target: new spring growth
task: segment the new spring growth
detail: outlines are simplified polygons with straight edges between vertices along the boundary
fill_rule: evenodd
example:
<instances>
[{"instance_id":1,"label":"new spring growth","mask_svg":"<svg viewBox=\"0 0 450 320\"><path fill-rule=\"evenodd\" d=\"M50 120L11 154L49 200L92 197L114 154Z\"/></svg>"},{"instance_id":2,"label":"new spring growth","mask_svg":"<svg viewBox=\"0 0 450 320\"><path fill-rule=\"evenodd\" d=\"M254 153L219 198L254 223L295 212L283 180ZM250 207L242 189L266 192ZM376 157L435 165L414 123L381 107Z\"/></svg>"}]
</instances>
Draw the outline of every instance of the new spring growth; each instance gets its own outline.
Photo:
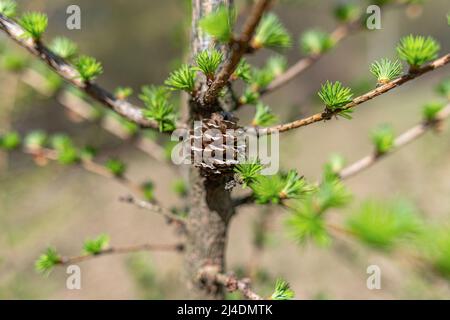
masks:
<instances>
[{"instance_id":1,"label":"new spring growth","mask_svg":"<svg viewBox=\"0 0 450 320\"><path fill-rule=\"evenodd\" d=\"M377 78L377 84L382 85L387 83L398 77L402 74L403 68L402 64L397 60L393 61L384 58L379 61L375 61L371 66L370 70L373 75Z\"/></svg>"},{"instance_id":2,"label":"new spring growth","mask_svg":"<svg viewBox=\"0 0 450 320\"><path fill-rule=\"evenodd\" d=\"M29 37L35 41L39 41L46 30L48 25L48 18L45 14L37 12L28 12L23 14L19 21L20 24L25 31L25 36Z\"/></svg>"},{"instance_id":3,"label":"new spring growth","mask_svg":"<svg viewBox=\"0 0 450 320\"><path fill-rule=\"evenodd\" d=\"M233 33L233 27L235 20L235 14L234 10L229 9L225 6L221 5L217 10L200 20L199 25L204 31L217 40L221 42L228 42L232 39Z\"/></svg>"},{"instance_id":4,"label":"new spring growth","mask_svg":"<svg viewBox=\"0 0 450 320\"><path fill-rule=\"evenodd\" d=\"M283 49L288 48L292 46L292 41L291 36L279 20L279 19L275 14L269 13L263 17L261 22L256 31L255 37L252 39L251 46L255 49L264 48L279 49Z\"/></svg>"},{"instance_id":5,"label":"new spring growth","mask_svg":"<svg viewBox=\"0 0 450 320\"><path fill-rule=\"evenodd\" d=\"M394 145L395 137L394 132L391 126L386 124L382 124L371 132L371 138L375 148L375 150L378 155L382 155L388 152L392 149Z\"/></svg>"},{"instance_id":6,"label":"new spring growth","mask_svg":"<svg viewBox=\"0 0 450 320\"><path fill-rule=\"evenodd\" d=\"M415 208L408 203L404 201L397 200L386 203L382 203L374 201L367 201L362 204L359 209L354 212L347 221L347 225L350 231L361 240L365 244L379 249L388 250L392 249L399 241L404 241L409 239L420 231L422 222L419 218Z\"/></svg>"},{"instance_id":7,"label":"new spring growth","mask_svg":"<svg viewBox=\"0 0 450 320\"><path fill-rule=\"evenodd\" d=\"M333 48L334 42L329 33L324 32L319 30L310 30L303 33L300 37L300 48L302 52L306 55L319 55L324 53L328 51Z\"/></svg>"},{"instance_id":8,"label":"new spring growth","mask_svg":"<svg viewBox=\"0 0 450 320\"><path fill-rule=\"evenodd\" d=\"M62 58L67 60L69 61L76 57L78 53L78 45L69 39L64 37L58 37L54 39L53 40L49 47L54 53Z\"/></svg>"},{"instance_id":9,"label":"new spring growth","mask_svg":"<svg viewBox=\"0 0 450 320\"><path fill-rule=\"evenodd\" d=\"M88 239L84 241L83 246L83 253L89 255L96 255L102 252L108 246L109 242L109 236L105 234L102 234L97 237L93 239Z\"/></svg>"},{"instance_id":10,"label":"new spring growth","mask_svg":"<svg viewBox=\"0 0 450 320\"><path fill-rule=\"evenodd\" d=\"M409 35L402 38L399 43L397 47L397 52L400 59L406 61L410 66L410 71L413 72L419 68L426 63L436 58L440 49L440 45L436 40L431 37Z\"/></svg>"},{"instance_id":11,"label":"new spring growth","mask_svg":"<svg viewBox=\"0 0 450 320\"><path fill-rule=\"evenodd\" d=\"M353 94L350 88L343 86L339 81L333 82L328 81L323 85L321 86L321 90L317 93L325 105L328 112L338 112L338 115L348 119L351 119L350 113L353 111L350 109L342 109L346 105L352 101Z\"/></svg>"},{"instance_id":12,"label":"new spring growth","mask_svg":"<svg viewBox=\"0 0 450 320\"><path fill-rule=\"evenodd\" d=\"M273 293L270 298L272 300L290 300L294 298L295 294L293 290L291 290L290 285L285 281L281 279L277 279L274 292Z\"/></svg>"},{"instance_id":13,"label":"new spring growth","mask_svg":"<svg viewBox=\"0 0 450 320\"><path fill-rule=\"evenodd\" d=\"M0 13L9 18L11 18L15 16L16 15L17 5L15 1L11 0L1 0L0 3Z\"/></svg>"},{"instance_id":14,"label":"new spring growth","mask_svg":"<svg viewBox=\"0 0 450 320\"><path fill-rule=\"evenodd\" d=\"M223 60L223 54L219 51L214 49L212 50L205 50L198 54L196 58L197 67L195 67L194 70L201 71L207 78L210 83L215 79L215 74Z\"/></svg>"},{"instance_id":15,"label":"new spring growth","mask_svg":"<svg viewBox=\"0 0 450 320\"><path fill-rule=\"evenodd\" d=\"M94 58L89 56L84 55L80 57L79 57L75 64L76 67L79 74L79 77L85 82L90 82L94 80L100 75L103 73L103 68L101 63L99 62Z\"/></svg>"}]
</instances>

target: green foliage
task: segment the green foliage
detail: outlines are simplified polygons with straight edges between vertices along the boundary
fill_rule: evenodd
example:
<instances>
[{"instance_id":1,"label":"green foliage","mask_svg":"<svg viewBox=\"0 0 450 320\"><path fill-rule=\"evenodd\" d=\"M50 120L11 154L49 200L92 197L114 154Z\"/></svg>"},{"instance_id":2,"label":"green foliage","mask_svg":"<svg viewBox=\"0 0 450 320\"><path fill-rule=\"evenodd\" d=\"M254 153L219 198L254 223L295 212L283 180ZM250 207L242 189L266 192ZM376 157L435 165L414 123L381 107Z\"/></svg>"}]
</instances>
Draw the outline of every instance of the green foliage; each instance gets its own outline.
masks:
<instances>
[{"instance_id":1,"label":"green foliage","mask_svg":"<svg viewBox=\"0 0 450 320\"><path fill-rule=\"evenodd\" d=\"M258 90L266 88L275 78L277 76L281 75L285 71L287 66L287 62L285 58L281 56L274 56L269 58L267 62L263 68L254 68L252 71L250 83L250 89L254 92L248 94L255 94ZM259 96L250 97L248 98L254 102L252 103L256 102Z\"/></svg>"},{"instance_id":2,"label":"green foliage","mask_svg":"<svg viewBox=\"0 0 450 320\"><path fill-rule=\"evenodd\" d=\"M372 143L374 144L376 152L380 155L388 152L393 148L395 141L395 137L394 132L391 126L385 124L378 127L372 131L371 135Z\"/></svg>"},{"instance_id":3,"label":"green foliage","mask_svg":"<svg viewBox=\"0 0 450 320\"><path fill-rule=\"evenodd\" d=\"M277 279L274 292L271 296L272 301L273 300L290 300L294 298L295 294L290 288L290 285L285 281L281 279Z\"/></svg>"},{"instance_id":4,"label":"green foliage","mask_svg":"<svg viewBox=\"0 0 450 320\"><path fill-rule=\"evenodd\" d=\"M383 58L379 61L375 61L371 66L370 70L372 74L376 77L379 84L385 84L398 77L402 74L403 68L402 64L398 60L394 61L394 62L388 59Z\"/></svg>"},{"instance_id":5,"label":"green foliage","mask_svg":"<svg viewBox=\"0 0 450 320\"><path fill-rule=\"evenodd\" d=\"M258 159L254 159L256 160L251 160L247 162L236 165L234 169L234 172L238 174L239 178L242 182L244 188L253 183L254 183L259 176L264 167L263 166Z\"/></svg>"},{"instance_id":6,"label":"green foliage","mask_svg":"<svg viewBox=\"0 0 450 320\"><path fill-rule=\"evenodd\" d=\"M180 180L176 180L172 185L172 189L178 196L182 197L186 197L188 194L188 187L185 181L181 179Z\"/></svg>"},{"instance_id":7,"label":"green foliage","mask_svg":"<svg viewBox=\"0 0 450 320\"><path fill-rule=\"evenodd\" d=\"M351 194L340 180L336 179L329 179L322 182L317 191L314 195L314 201L317 214L321 214L328 210L332 208L340 208L344 207L349 204L352 198L352 194Z\"/></svg>"},{"instance_id":8,"label":"green foliage","mask_svg":"<svg viewBox=\"0 0 450 320\"><path fill-rule=\"evenodd\" d=\"M58 160L61 164L65 165L69 165L79 162L80 158L78 151L75 147L71 138L66 135L58 134L51 137L51 145L57 153Z\"/></svg>"},{"instance_id":9,"label":"green foliage","mask_svg":"<svg viewBox=\"0 0 450 320\"><path fill-rule=\"evenodd\" d=\"M291 169L284 178L285 185L279 194L280 199L294 199L298 198L311 190L309 186L307 185L306 180L298 175L297 171Z\"/></svg>"},{"instance_id":10,"label":"green foliage","mask_svg":"<svg viewBox=\"0 0 450 320\"><path fill-rule=\"evenodd\" d=\"M399 44L397 47L397 52L400 58L408 63L413 69L421 66L425 63L431 60L436 58L440 49L440 45L436 40L431 37L417 36L409 35L401 39Z\"/></svg>"},{"instance_id":11,"label":"green foliage","mask_svg":"<svg viewBox=\"0 0 450 320\"><path fill-rule=\"evenodd\" d=\"M126 166L124 162L116 158L111 158L106 161L105 166L114 176L119 177L123 177L124 174L126 170Z\"/></svg>"},{"instance_id":12,"label":"green foliage","mask_svg":"<svg viewBox=\"0 0 450 320\"><path fill-rule=\"evenodd\" d=\"M130 87L119 87L115 89L114 94L117 99L121 100L125 100L130 97L133 93L133 89Z\"/></svg>"},{"instance_id":13,"label":"green foliage","mask_svg":"<svg viewBox=\"0 0 450 320\"><path fill-rule=\"evenodd\" d=\"M109 236L105 234L102 234L97 237L93 239L87 239L83 244L83 251L85 254L92 255L96 255L100 253L108 246L109 242Z\"/></svg>"},{"instance_id":14,"label":"green foliage","mask_svg":"<svg viewBox=\"0 0 450 320\"><path fill-rule=\"evenodd\" d=\"M47 142L48 138L47 134L43 131L39 130L31 132L24 137L24 142L25 148L26 148L30 150L38 150L44 147Z\"/></svg>"},{"instance_id":15,"label":"green foliage","mask_svg":"<svg viewBox=\"0 0 450 320\"><path fill-rule=\"evenodd\" d=\"M450 229L448 225L432 227L426 229L422 236L420 240L419 247L423 253L425 259L442 275L450 279Z\"/></svg>"},{"instance_id":16,"label":"green foliage","mask_svg":"<svg viewBox=\"0 0 450 320\"><path fill-rule=\"evenodd\" d=\"M352 101L353 94L350 88L344 86L338 81L332 83L328 81L323 85L321 86L321 90L317 93L329 111L334 112L338 111L340 115L346 118L351 118L348 113L352 111L350 109L344 110L339 110Z\"/></svg>"},{"instance_id":17,"label":"green foliage","mask_svg":"<svg viewBox=\"0 0 450 320\"><path fill-rule=\"evenodd\" d=\"M223 60L223 54L219 51L214 49L212 50L205 50L198 54L196 58L196 61L198 68L195 69L204 73L208 79L213 79L218 68Z\"/></svg>"},{"instance_id":18,"label":"green foliage","mask_svg":"<svg viewBox=\"0 0 450 320\"><path fill-rule=\"evenodd\" d=\"M331 239L327 229L325 218L325 214L329 209L336 208L342 208L350 203L352 196L342 183L335 177L331 177L322 182L313 193L303 201L298 201L294 206L292 215L286 221L286 225L292 237L301 244L305 244L310 240L314 241L317 245L326 246L331 243Z\"/></svg>"},{"instance_id":19,"label":"green foliage","mask_svg":"<svg viewBox=\"0 0 450 320\"><path fill-rule=\"evenodd\" d=\"M421 227L421 223L416 212L415 208L405 201L398 201L384 202L367 201L348 219L347 224L350 231L363 242L370 246L381 249L390 250L400 241L409 239L420 231Z\"/></svg>"},{"instance_id":20,"label":"green foliage","mask_svg":"<svg viewBox=\"0 0 450 320\"><path fill-rule=\"evenodd\" d=\"M323 215L318 214L315 210L315 204L313 198L309 198L304 201L298 202L293 212L286 221L286 225L290 235L294 239L300 244L304 246L310 239L320 246L327 246L331 243L331 239L328 233L327 227Z\"/></svg>"},{"instance_id":21,"label":"green foliage","mask_svg":"<svg viewBox=\"0 0 450 320\"><path fill-rule=\"evenodd\" d=\"M45 14L37 12L28 12L23 14L19 21L20 24L25 31L25 35L31 38L36 41L40 40L43 34L46 30L48 25L48 18Z\"/></svg>"},{"instance_id":22,"label":"green foliage","mask_svg":"<svg viewBox=\"0 0 450 320\"><path fill-rule=\"evenodd\" d=\"M333 154L325 165L324 168L324 180L328 181L329 180L333 180L337 178L338 178L339 174L344 167L345 165L345 160L342 156L337 154Z\"/></svg>"},{"instance_id":23,"label":"green foliage","mask_svg":"<svg viewBox=\"0 0 450 320\"><path fill-rule=\"evenodd\" d=\"M138 96L144 103L146 107L144 111L144 115L148 118L155 121L159 123L159 128L161 132L170 131L175 128L175 123L176 115L173 106L169 103L170 93L168 88L159 86L146 86L142 88L142 93Z\"/></svg>"},{"instance_id":24,"label":"green foliage","mask_svg":"<svg viewBox=\"0 0 450 320\"><path fill-rule=\"evenodd\" d=\"M279 19L275 14L269 13L263 17L258 27L254 38L252 44L253 48L286 48L291 47L292 43L292 39L288 32L279 20Z\"/></svg>"},{"instance_id":25,"label":"green foliage","mask_svg":"<svg viewBox=\"0 0 450 320\"><path fill-rule=\"evenodd\" d=\"M432 102L425 104L422 109L422 111L423 117L426 122L431 122L435 120L439 112L444 108L444 104L439 102Z\"/></svg>"},{"instance_id":26,"label":"green foliage","mask_svg":"<svg viewBox=\"0 0 450 320\"><path fill-rule=\"evenodd\" d=\"M2 66L8 71L14 72L18 72L22 71L27 67L28 63L28 58L20 54L8 52L7 52L3 55L2 60Z\"/></svg>"},{"instance_id":27,"label":"green foliage","mask_svg":"<svg viewBox=\"0 0 450 320\"><path fill-rule=\"evenodd\" d=\"M154 199L154 186L153 182L149 181L142 185L142 188L144 195L146 201L153 201Z\"/></svg>"},{"instance_id":28,"label":"green foliage","mask_svg":"<svg viewBox=\"0 0 450 320\"><path fill-rule=\"evenodd\" d=\"M342 3L340 4L339 4L335 7L334 14L337 20L344 23L349 23L358 20L361 14L361 10L360 9L356 4L352 3Z\"/></svg>"},{"instance_id":29,"label":"green foliage","mask_svg":"<svg viewBox=\"0 0 450 320\"><path fill-rule=\"evenodd\" d=\"M65 37L58 37L54 39L53 40L50 45L50 49L57 55L63 58L63 59L70 60L74 58L77 55L78 51L78 46L76 43Z\"/></svg>"},{"instance_id":30,"label":"green foliage","mask_svg":"<svg viewBox=\"0 0 450 320\"><path fill-rule=\"evenodd\" d=\"M269 203L278 204L287 199L297 199L311 191L311 188L303 178L299 176L295 170L291 170L286 174L281 174L270 176L265 176L261 175L254 177L254 181L249 185L253 191L257 203L262 204L267 204Z\"/></svg>"},{"instance_id":31,"label":"green foliage","mask_svg":"<svg viewBox=\"0 0 450 320\"><path fill-rule=\"evenodd\" d=\"M232 32L233 26L235 19L235 12L229 9L222 4L216 11L212 13L200 20L199 25L205 32L219 41L223 42L227 42L231 40L232 36Z\"/></svg>"},{"instance_id":32,"label":"green foliage","mask_svg":"<svg viewBox=\"0 0 450 320\"><path fill-rule=\"evenodd\" d=\"M8 132L0 136L0 148L5 150L10 151L17 149L20 145L21 143L21 139L20 135L16 132Z\"/></svg>"},{"instance_id":33,"label":"green foliage","mask_svg":"<svg viewBox=\"0 0 450 320\"><path fill-rule=\"evenodd\" d=\"M170 131L175 128L175 115L173 106L167 102L157 104L148 106L144 111L144 115L148 118L156 121L159 125L159 129L161 132Z\"/></svg>"},{"instance_id":34,"label":"green foliage","mask_svg":"<svg viewBox=\"0 0 450 320\"><path fill-rule=\"evenodd\" d=\"M1 0L0 3L0 13L9 18L14 17L16 14L17 7L17 3L13 0Z\"/></svg>"},{"instance_id":35,"label":"green foliage","mask_svg":"<svg viewBox=\"0 0 450 320\"><path fill-rule=\"evenodd\" d=\"M257 104L257 103L259 100L260 96L259 92L258 92L252 88L249 87L248 89L247 87L243 94L240 98L240 103L245 104Z\"/></svg>"},{"instance_id":36,"label":"green foliage","mask_svg":"<svg viewBox=\"0 0 450 320\"><path fill-rule=\"evenodd\" d=\"M307 55L317 55L322 54L328 51L333 48L334 42L329 33L324 32L319 30L310 30L303 33L300 38L300 47L303 53Z\"/></svg>"},{"instance_id":37,"label":"green foliage","mask_svg":"<svg viewBox=\"0 0 450 320\"><path fill-rule=\"evenodd\" d=\"M256 68L253 69L252 75L252 79L251 84L252 90L257 91L260 89L263 89L267 87L273 80L275 76L274 77L273 71L266 66L265 67L260 69Z\"/></svg>"},{"instance_id":38,"label":"green foliage","mask_svg":"<svg viewBox=\"0 0 450 320\"><path fill-rule=\"evenodd\" d=\"M266 204L270 203L277 204L281 202L280 194L283 189L285 184L282 175L266 176L261 175L256 177L254 182L250 184L251 189L253 190L256 201L256 203L261 204Z\"/></svg>"},{"instance_id":39,"label":"green foliage","mask_svg":"<svg viewBox=\"0 0 450 320\"><path fill-rule=\"evenodd\" d=\"M154 105L166 103L169 99L170 97L170 93L167 87L161 86L155 86L151 85L153 86L146 86L142 87L142 91L139 97L144 103L147 107Z\"/></svg>"},{"instance_id":40,"label":"green foliage","mask_svg":"<svg viewBox=\"0 0 450 320\"><path fill-rule=\"evenodd\" d=\"M234 77L237 78L239 78L245 82L248 83L251 81L252 77L252 72L251 67L245 59L241 59L240 63L239 64L234 73Z\"/></svg>"},{"instance_id":41,"label":"green foliage","mask_svg":"<svg viewBox=\"0 0 450 320\"><path fill-rule=\"evenodd\" d=\"M271 56L268 60L265 68L271 72L274 78L275 77L279 76L284 73L287 68L287 62L286 58L280 55L274 55L276 56Z\"/></svg>"},{"instance_id":42,"label":"green foliage","mask_svg":"<svg viewBox=\"0 0 450 320\"><path fill-rule=\"evenodd\" d=\"M47 275L51 272L54 266L61 262L61 258L57 251L53 248L48 248L37 260L35 263L35 268L37 272Z\"/></svg>"},{"instance_id":43,"label":"green foliage","mask_svg":"<svg viewBox=\"0 0 450 320\"><path fill-rule=\"evenodd\" d=\"M256 113L252 122L252 125L255 126L266 127L271 125L277 122L278 121L278 117L274 114L270 107L260 102L256 106Z\"/></svg>"},{"instance_id":44,"label":"green foliage","mask_svg":"<svg viewBox=\"0 0 450 320\"><path fill-rule=\"evenodd\" d=\"M185 91L192 94L195 90L195 85L196 73L194 69L185 63L182 67L175 71L170 74L169 78L165 81L165 85L174 90L180 90Z\"/></svg>"},{"instance_id":45,"label":"green foliage","mask_svg":"<svg viewBox=\"0 0 450 320\"><path fill-rule=\"evenodd\" d=\"M450 78L448 78L439 83L439 84L436 88L436 90L439 94L443 96L447 99L450 100Z\"/></svg>"},{"instance_id":46,"label":"green foliage","mask_svg":"<svg viewBox=\"0 0 450 320\"><path fill-rule=\"evenodd\" d=\"M102 64L95 59L95 58L83 55L84 56L79 57L75 64L76 67L81 79L86 82L92 81L96 79L97 77L103 73L103 69Z\"/></svg>"},{"instance_id":47,"label":"green foliage","mask_svg":"<svg viewBox=\"0 0 450 320\"><path fill-rule=\"evenodd\" d=\"M97 154L97 149L94 149L96 148L89 146L85 146L87 147L83 147L80 152L80 157L83 161L84 160L90 161L94 159L94 158Z\"/></svg>"}]
</instances>

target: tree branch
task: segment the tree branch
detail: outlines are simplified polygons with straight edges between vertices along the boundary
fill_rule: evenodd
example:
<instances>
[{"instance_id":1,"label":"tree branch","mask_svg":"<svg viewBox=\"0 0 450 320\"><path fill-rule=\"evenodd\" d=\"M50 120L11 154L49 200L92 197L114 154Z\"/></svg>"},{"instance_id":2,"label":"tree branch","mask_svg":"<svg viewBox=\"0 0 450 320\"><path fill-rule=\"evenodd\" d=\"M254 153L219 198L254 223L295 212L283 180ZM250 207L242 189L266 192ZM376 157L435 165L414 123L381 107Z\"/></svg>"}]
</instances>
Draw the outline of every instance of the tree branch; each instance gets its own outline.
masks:
<instances>
[{"instance_id":1,"label":"tree branch","mask_svg":"<svg viewBox=\"0 0 450 320\"><path fill-rule=\"evenodd\" d=\"M103 256L110 255L131 253L145 251L169 251L182 252L184 249L184 244L152 244L144 243L146 244L135 245L120 247L111 247L103 250L96 254L84 254L79 256L67 257L61 257L57 264L58 265L63 265L74 264L82 262Z\"/></svg>"},{"instance_id":2,"label":"tree branch","mask_svg":"<svg viewBox=\"0 0 450 320\"><path fill-rule=\"evenodd\" d=\"M381 154L375 152L367 156L362 158L354 163L348 166L341 171L339 175L341 179L346 179L350 178L364 170L372 166L387 155L391 154L395 152L402 147L410 143L424 135L427 132L432 129L435 129L438 124L450 116L450 104L448 104L438 115L435 121L431 122L422 122L411 128L396 138L393 148L387 153Z\"/></svg>"},{"instance_id":3,"label":"tree branch","mask_svg":"<svg viewBox=\"0 0 450 320\"><path fill-rule=\"evenodd\" d=\"M278 76L265 88L263 88L259 91L260 95L268 94L276 90L285 85L291 81L296 77L313 65L323 57L324 53L320 54L313 54L303 58L289 68L283 73ZM361 20L357 20L350 23L340 25L332 32L330 36L335 45L344 39L350 35L353 31L358 30L362 30Z\"/></svg>"},{"instance_id":4,"label":"tree branch","mask_svg":"<svg viewBox=\"0 0 450 320\"><path fill-rule=\"evenodd\" d=\"M166 218L169 224L174 223L183 228L187 227L186 226L186 221L182 218L163 208L156 204L147 201L139 200L131 196L120 197L120 201L131 204L135 205L139 208L148 210L156 213Z\"/></svg>"},{"instance_id":5,"label":"tree branch","mask_svg":"<svg viewBox=\"0 0 450 320\"><path fill-rule=\"evenodd\" d=\"M116 176L113 174L106 168L102 165L94 162L91 160L80 160L79 165L82 168L87 171L106 178L112 179L116 181L124 186L137 195L143 196L144 192L140 185L123 176ZM27 148L22 151L25 153L33 156L38 163L43 163L41 162L47 160L58 161L58 154L56 150L45 148L35 148L31 149Z\"/></svg>"},{"instance_id":6,"label":"tree branch","mask_svg":"<svg viewBox=\"0 0 450 320\"><path fill-rule=\"evenodd\" d=\"M335 112L325 111L321 113L318 113L309 117L298 120L292 122L258 130L258 134L270 134L274 132L284 132L309 125L320 121L329 120L342 111L354 108L372 99L388 92L404 84L429 72L444 66L450 62L450 54L446 54L414 72L410 72L367 93L356 98L351 102Z\"/></svg>"},{"instance_id":7,"label":"tree branch","mask_svg":"<svg viewBox=\"0 0 450 320\"><path fill-rule=\"evenodd\" d=\"M202 269L199 274L199 281L203 282L207 286L205 287L216 285L218 284L225 287L229 292L234 292L238 291L242 293L244 297L250 300L264 300L261 296L252 291L249 279L239 279L233 275L226 275L219 272L217 268L213 266L209 266Z\"/></svg>"},{"instance_id":8,"label":"tree branch","mask_svg":"<svg viewBox=\"0 0 450 320\"><path fill-rule=\"evenodd\" d=\"M213 104L216 100L221 90L225 87L234 71L235 71L241 59L250 47L250 43L257 27L264 13L269 7L271 3L271 0L258 0L254 5L251 12L244 25L242 33L239 38L231 41L231 52L230 57L226 63L223 66L221 70L211 85L205 93L203 99L203 103L207 105Z\"/></svg>"},{"instance_id":9,"label":"tree branch","mask_svg":"<svg viewBox=\"0 0 450 320\"><path fill-rule=\"evenodd\" d=\"M0 15L0 29L4 31L9 37L36 57L43 61L60 76L66 81L83 91L95 100L106 106L130 121L135 123L142 127L157 129L159 128L158 123L145 118L143 114L142 109L124 100L116 99L114 95L98 85L94 83L86 83L79 79L79 75L75 67L54 53L40 42L36 42L22 36L26 33L19 24L1 14Z\"/></svg>"},{"instance_id":10,"label":"tree branch","mask_svg":"<svg viewBox=\"0 0 450 320\"><path fill-rule=\"evenodd\" d=\"M111 116L106 116L101 120L100 125L103 129L115 136L123 140L129 140L131 137L136 147L156 160L162 162L166 162L166 158L164 154L164 149L157 143L151 139L138 134L138 136L133 136L125 130L122 127L117 119ZM64 90L58 92L55 98L62 106L82 119L90 122L97 121L93 115L93 107L87 102L73 93L69 90L64 89ZM39 93L46 97L51 97L54 93L50 91L41 83L46 83L44 77L36 71L32 69L29 69L22 74L21 80Z\"/></svg>"}]
</instances>

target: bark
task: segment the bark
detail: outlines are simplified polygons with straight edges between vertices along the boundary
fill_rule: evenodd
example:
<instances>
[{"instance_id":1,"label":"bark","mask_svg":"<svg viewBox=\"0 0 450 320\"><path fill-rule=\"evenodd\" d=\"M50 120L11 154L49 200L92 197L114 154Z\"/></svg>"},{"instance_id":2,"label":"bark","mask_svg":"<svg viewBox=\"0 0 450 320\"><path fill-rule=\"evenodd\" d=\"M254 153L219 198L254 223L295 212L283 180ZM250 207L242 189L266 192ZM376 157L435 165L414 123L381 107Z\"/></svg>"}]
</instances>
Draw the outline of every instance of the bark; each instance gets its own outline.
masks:
<instances>
[{"instance_id":1,"label":"bark","mask_svg":"<svg viewBox=\"0 0 450 320\"><path fill-rule=\"evenodd\" d=\"M216 266L221 273L225 271L225 264L228 223L233 213L233 209L230 192L226 190L225 185L228 178L224 175L216 176L203 176L200 169L192 167L189 172L190 194L190 210L187 222L187 238L185 258L185 269L187 273L189 288L193 298L214 299L224 299L224 287L218 284L202 283L199 279L199 271L206 266ZM200 19L214 10L221 4L232 5L232 0L192 0L193 16L192 41L192 58L198 53L214 45L209 37L198 28L198 23ZM212 112L219 110L219 106L200 106L194 101L189 101L191 121L209 117ZM203 78L201 85L205 87Z\"/></svg>"}]
</instances>

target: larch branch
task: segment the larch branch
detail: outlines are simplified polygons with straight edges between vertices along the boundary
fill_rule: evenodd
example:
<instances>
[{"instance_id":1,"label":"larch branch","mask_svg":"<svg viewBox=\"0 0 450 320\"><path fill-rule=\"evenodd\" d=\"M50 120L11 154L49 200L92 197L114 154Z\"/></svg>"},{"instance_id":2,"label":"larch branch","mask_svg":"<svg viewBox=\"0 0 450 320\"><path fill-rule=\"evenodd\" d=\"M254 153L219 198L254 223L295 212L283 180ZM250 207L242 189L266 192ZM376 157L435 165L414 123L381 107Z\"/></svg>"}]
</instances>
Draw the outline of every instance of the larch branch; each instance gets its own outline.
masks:
<instances>
[{"instance_id":1,"label":"larch branch","mask_svg":"<svg viewBox=\"0 0 450 320\"><path fill-rule=\"evenodd\" d=\"M324 53L320 54L312 54L301 59L296 63L289 68L283 73L276 77L267 87L262 89L259 91L260 95L268 94L280 88L288 83L303 72L313 65L321 58L324 56ZM332 32L330 36L335 45L347 37L355 30L359 27L361 30L361 20L357 20L350 23L340 25Z\"/></svg>"},{"instance_id":2,"label":"larch branch","mask_svg":"<svg viewBox=\"0 0 450 320\"><path fill-rule=\"evenodd\" d=\"M110 172L106 167L91 160L80 160L79 165L80 167L89 172L106 178L115 180L122 185L127 188L132 192L137 195L142 196L144 192L141 186L128 178L123 176L117 176ZM54 161L58 160L58 153L56 150L45 148L26 148L22 151L25 153L33 156L37 162L42 163L42 160L50 160Z\"/></svg>"},{"instance_id":3,"label":"larch branch","mask_svg":"<svg viewBox=\"0 0 450 320\"><path fill-rule=\"evenodd\" d=\"M264 13L270 7L272 0L258 0L254 5L244 25L243 30L239 38L231 41L231 53L229 58L225 63L211 85L204 94L203 101L204 104L209 105L213 104L221 91L227 84L232 74L233 74L242 58L250 47L250 43L258 25L262 18Z\"/></svg>"},{"instance_id":4,"label":"larch branch","mask_svg":"<svg viewBox=\"0 0 450 320\"><path fill-rule=\"evenodd\" d=\"M181 217L174 214L170 211L154 203L137 199L131 196L120 197L120 201L131 204L135 205L139 208L151 211L160 215L167 219L168 223L174 223L183 228L186 226L186 221Z\"/></svg>"},{"instance_id":5,"label":"larch branch","mask_svg":"<svg viewBox=\"0 0 450 320\"><path fill-rule=\"evenodd\" d=\"M0 13L0 29L4 31L6 35L18 44L29 51L32 54L44 62L54 71L66 81L84 92L95 100L111 109L128 120L144 128L149 128L158 129L159 127L157 122L145 118L141 108L137 107L125 100L119 100L111 93L97 84L89 82L84 82L79 78L79 74L74 66L55 54L43 44L24 37L25 32L19 24Z\"/></svg>"},{"instance_id":6,"label":"larch branch","mask_svg":"<svg viewBox=\"0 0 450 320\"><path fill-rule=\"evenodd\" d=\"M111 116L106 116L101 119L100 125L104 130L123 140L129 140L133 137L133 142L136 147L156 160L162 162L166 162L166 158L164 153L164 149L156 142L151 139L138 134L137 136L132 135L124 129L116 118ZM93 111L94 110L92 106L82 98L71 92L70 90L65 89L58 92L55 98L60 104L72 113L79 117L83 120L92 122L96 120ZM54 93L44 85L45 81L44 77L36 71L32 69L27 69L22 75L21 80L39 93L46 97L51 97Z\"/></svg>"},{"instance_id":7,"label":"larch branch","mask_svg":"<svg viewBox=\"0 0 450 320\"><path fill-rule=\"evenodd\" d=\"M391 150L387 153L381 154L375 152L362 158L359 160L343 169L339 174L341 179L346 179L350 178L368 168L376 164L380 160L386 156L395 152L402 147L414 141L422 136L430 130L435 128L441 122L450 116L450 104L448 104L437 116L436 120L429 122L424 122L420 123L406 131L402 134L396 138L393 146Z\"/></svg>"},{"instance_id":8,"label":"larch branch","mask_svg":"<svg viewBox=\"0 0 450 320\"><path fill-rule=\"evenodd\" d=\"M61 257L57 263L59 265L75 264L103 256L118 254L123 254L147 251L181 252L184 250L184 244L152 244L147 243L143 244L135 245L120 247L113 247L107 248L103 250L96 254L85 254L77 256L69 257Z\"/></svg>"},{"instance_id":9,"label":"larch branch","mask_svg":"<svg viewBox=\"0 0 450 320\"><path fill-rule=\"evenodd\" d=\"M275 126L268 128L260 129L258 134L270 134L274 132L286 132L290 130L306 126L318 122L331 119L340 112L354 108L370 100L388 92L429 72L444 66L450 62L450 54L447 54L433 61L413 72L409 72L406 74L358 97L354 99L349 103L335 112L326 111L301 119L288 123Z\"/></svg>"}]
</instances>

